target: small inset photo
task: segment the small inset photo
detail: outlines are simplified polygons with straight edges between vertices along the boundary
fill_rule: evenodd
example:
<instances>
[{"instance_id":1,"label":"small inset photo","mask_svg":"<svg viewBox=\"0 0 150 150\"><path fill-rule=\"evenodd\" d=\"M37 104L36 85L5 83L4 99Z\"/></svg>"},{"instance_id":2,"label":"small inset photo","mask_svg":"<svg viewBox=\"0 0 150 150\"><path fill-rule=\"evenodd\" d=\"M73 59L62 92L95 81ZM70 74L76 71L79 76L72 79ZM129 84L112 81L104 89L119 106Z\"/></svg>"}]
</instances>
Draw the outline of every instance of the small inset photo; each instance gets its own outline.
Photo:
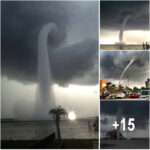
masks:
<instances>
[{"instance_id":1,"label":"small inset photo","mask_svg":"<svg viewBox=\"0 0 150 150\"><path fill-rule=\"evenodd\" d=\"M149 149L149 101L112 101L110 102L106 101L102 101L100 104L100 116L101 120L100 121L101 125L100 136L100 149Z\"/></svg>"},{"instance_id":2,"label":"small inset photo","mask_svg":"<svg viewBox=\"0 0 150 150\"><path fill-rule=\"evenodd\" d=\"M145 50L150 49L150 43L149 34L150 36L149 27L149 1L101 1L100 4L100 49L103 50L135 50L133 49L140 50Z\"/></svg>"},{"instance_id":3,"label":"small inset photo","mask_svg":"<svg viewBox=\"0 0 150 150\"><path fill-rule=\"evenodd\" d=\"M150 70L149 66L150 60L150 52L148 51L100 51L100 99L103 100L121 100L149 100L150 96Z\"/></svg>"}]
</instances>

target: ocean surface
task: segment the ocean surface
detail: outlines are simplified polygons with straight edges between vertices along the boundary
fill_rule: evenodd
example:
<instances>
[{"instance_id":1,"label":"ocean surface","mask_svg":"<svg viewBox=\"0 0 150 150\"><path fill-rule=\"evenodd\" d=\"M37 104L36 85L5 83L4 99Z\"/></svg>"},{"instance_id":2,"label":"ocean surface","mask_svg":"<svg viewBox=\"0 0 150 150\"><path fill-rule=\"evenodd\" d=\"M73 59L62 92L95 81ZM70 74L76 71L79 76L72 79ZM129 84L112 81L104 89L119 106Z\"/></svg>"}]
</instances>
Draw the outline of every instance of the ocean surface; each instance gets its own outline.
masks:
<instances>
[{"instance_id":1,"label":"ocean surface","mask_svg":"<svg viewBox=\"0 0 150 150\"><path fill-rule=\"evenodd\" d=\"M22 121L18 122L12 121L2 121L1 124L1 139L4 140L35 140L42 139L49 135L55 131L55 126L54 121L33 121L29 122L29 121L24 122ZM83 119L81 120L71 121L65 120L67 121L62 121L60 122L61 134L62 138L67 139L98 139L98 132L95 132L92 126L90 129L88 126L88 121L87 119ZM92 125L92 120L91 123Z\"/></svg>"},{"instance_id":2,"label":"ocean surface","mask_svg":"<svg viewBox=\"0 0 150 150\"><path fill-rule=\"evenodd\" d=\"M100 45L100 50L143 50L143 45L122 45L124 46L116 45Z\"/></svg>"}]
</instances>

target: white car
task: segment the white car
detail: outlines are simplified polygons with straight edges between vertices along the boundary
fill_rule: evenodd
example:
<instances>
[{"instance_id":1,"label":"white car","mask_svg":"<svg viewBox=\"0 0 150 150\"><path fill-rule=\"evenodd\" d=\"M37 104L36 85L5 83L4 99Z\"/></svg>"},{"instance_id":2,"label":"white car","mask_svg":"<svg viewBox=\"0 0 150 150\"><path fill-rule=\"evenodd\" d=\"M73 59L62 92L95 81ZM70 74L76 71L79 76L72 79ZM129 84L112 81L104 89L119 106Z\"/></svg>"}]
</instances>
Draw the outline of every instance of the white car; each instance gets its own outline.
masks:
<instances>
[{"instance_id":1,"label":"white car","mask_svg":"<svg viewBox=\"0 0 150 150\"><path fill-rule=\"evenodd\" d=\"M150 98L150 90L141 90L141 92L140 99L149 100Z\"/></svg>"},{"instance_id":2,"label":"white car","mask_svg":"<svg viewBox=\"0 0 150 150\"><path fill-rule=\"evenodd\" d=\"M122 98L120 99L125 98L125 94L122 92L118 92L116 96L116 98Z\"/></svg>"}]
</instances>

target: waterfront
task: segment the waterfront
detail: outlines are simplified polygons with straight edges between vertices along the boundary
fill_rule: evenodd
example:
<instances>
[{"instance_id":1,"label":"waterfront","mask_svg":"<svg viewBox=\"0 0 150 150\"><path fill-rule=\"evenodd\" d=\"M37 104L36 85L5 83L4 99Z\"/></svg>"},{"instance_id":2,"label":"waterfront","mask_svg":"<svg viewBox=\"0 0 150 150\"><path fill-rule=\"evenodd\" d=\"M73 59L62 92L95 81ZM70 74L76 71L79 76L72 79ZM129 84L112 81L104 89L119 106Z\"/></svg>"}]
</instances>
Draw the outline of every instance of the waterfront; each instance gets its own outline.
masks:
<instances>
[{"instance_id":1,"label":"waterfront","mask_svg":"<svg viewBox=\"0 0 150 150\"><path fill-rule=\"evenodd\" d=\"M55 132L55 125L53 121L22 121L18 122L12 121L8 121L6 122L2 122L1 125L1 136L2 140L39 140L44 138L53 132ZM67 120L63 121L60 122L61 134L63 139L98 139L98 132L93 131L93 128L89 128L88 125L88 119L80 119L82 120L71 121Z\"/></svg>"}]
</instances>

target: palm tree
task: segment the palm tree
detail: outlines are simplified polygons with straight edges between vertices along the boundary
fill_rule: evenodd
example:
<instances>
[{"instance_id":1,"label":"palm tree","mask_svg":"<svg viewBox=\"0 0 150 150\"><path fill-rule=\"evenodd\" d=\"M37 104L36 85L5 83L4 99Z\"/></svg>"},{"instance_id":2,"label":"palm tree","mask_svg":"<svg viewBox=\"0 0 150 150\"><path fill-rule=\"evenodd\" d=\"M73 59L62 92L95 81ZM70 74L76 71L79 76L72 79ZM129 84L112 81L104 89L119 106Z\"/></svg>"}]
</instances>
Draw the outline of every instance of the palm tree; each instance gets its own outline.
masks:
<instances>
[{"instance_id":1,"label":"palm tree","mask_svg":"<svg viewBox=\"0 0 150 150\"><path fill-rule=\"evenodd\" d=\"M147 88L145 87L141 87L141 90L147 90Z\"/></svg>"},{"instance_id":2,"label":"palm tree","mask_svg":"<svg viewBox=\"0 0 150 150\"><path fill-rule=\"evenodd\" d=\"M110 86L113 84L111 82L107 82L106 87L107 89L111 87Z\"/></svg>"},{"instance_id":3,"label":"palm tree","mask_svg":"<svg viewBox=\"0 0 150 150\"><path fill-rule=\"evenodd\" d=\"M120 83L119 87L119 91L123 91L124 89L124 88Z\"/></svg>"},{"instance_id":4,"label":"palm tree","mask_svg":"<svg viewBox=\"0 0 150 150\"><path fill-rule=\"evenodd\" d=\"M115 91L116 87L115 83L114 85L113 83L112 86L111 86L113 91Z\"/></svg>"},{"instance_id":5,"label":"palm tree","mask_svg":"<svg viewBox=\"0 0 150 150\"><path fill-rule=\"evenodd\" d=\"M134 86L133 91L139 91L139 88L135 87Z\"/></svg>"},{"instance_id":6,"label":"palm tree","mask_svg":"<svg viewBox=\"0 0 150 150\"><path fill-rule=\"evenodd\" d=\"M57 132L58 140L61 140L60 125L60 120L62 116L66 116L67 114L68 113L64 110L66 109L64 109L60 106L59 106L55 108L50 110L49 113L49 115L51 115L55 122Z\"/></svg>"}]
</instances>

